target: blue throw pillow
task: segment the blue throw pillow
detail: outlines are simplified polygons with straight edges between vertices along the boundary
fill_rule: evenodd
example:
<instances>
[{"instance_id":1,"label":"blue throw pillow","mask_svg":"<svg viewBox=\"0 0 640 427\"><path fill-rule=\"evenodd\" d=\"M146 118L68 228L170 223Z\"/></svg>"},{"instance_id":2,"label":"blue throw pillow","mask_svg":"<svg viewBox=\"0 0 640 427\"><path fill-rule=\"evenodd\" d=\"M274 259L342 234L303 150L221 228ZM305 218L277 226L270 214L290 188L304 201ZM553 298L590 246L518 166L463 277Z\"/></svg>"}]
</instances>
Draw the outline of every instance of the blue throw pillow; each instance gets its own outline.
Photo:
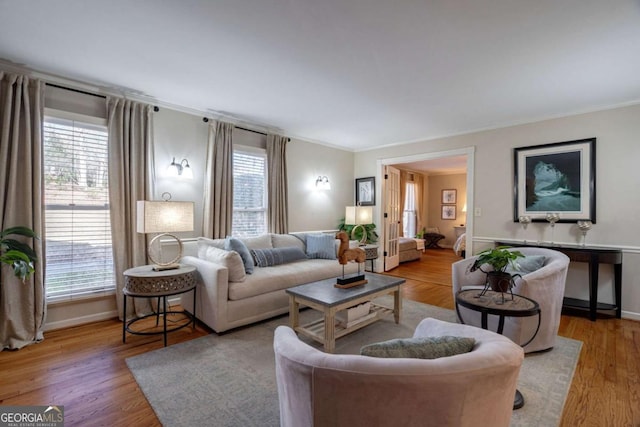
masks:
<instances>
[{"instance_id":1,"label":"blue throw pillow","mask_svg":"<svg viewBox=\"0 0 640 427\"><path fill-rule=\"evenodd\" d=\"M517 258L515 261L516 265L514 268L510 265L504 270L512 275L517 274L524 275L530 273L539 269L543 267L546 260L546 257L543 255L530 255L523 258Z\"/></svg>"},{"instance_id":2,"label":"blue throw pillow","mask_svg":"<svg viewBox=\"0 0 640 427\"><path fill-rule=\"evenodd\" d=\"M306 253L309 258L324 259L337 259L336 257L335 238L333 234L320 233L322 234L308 234L306 237Z\"/></svg>"},{"instance_id":3,"label":"blue throw pillow","mask_svg":"<svg viewBox=\"0 0 640 427\"><path fill-rule=\"evenodd\" d=\"M250 250L256 266L261 267L268 267L287 263L307 258L306 254L299 248L295 247L280 247L282 248L259 249L254 249Z\"/></svg>"},{"instance_id":4,"label":"blue throw pillow","mask_svg":"<svg viewBox=\"0 0 640 427\"><path fill-rule=\"evenodd\" d=\"M243 262L246 274L252 274L254 269L254 261L252 256L249 250L245 244L240 240L234 237L227 237L225 240L224 249L229 251L233 251L237 252L240 256Z\"/></svg>"}]
</instances>

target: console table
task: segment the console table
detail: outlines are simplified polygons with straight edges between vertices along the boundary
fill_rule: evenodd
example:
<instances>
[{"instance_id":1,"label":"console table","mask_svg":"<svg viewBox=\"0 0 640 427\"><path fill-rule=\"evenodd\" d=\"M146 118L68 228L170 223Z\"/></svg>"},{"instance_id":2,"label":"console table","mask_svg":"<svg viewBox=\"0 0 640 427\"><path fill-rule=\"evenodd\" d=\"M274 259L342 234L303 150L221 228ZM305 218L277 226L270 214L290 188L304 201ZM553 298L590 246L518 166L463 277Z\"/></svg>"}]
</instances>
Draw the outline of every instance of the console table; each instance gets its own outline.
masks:
<instances>
[{"instance_id":1,"label":"console table","mask_svg":"<svg viewBox=\"0 0 640 427\"><path fill-rule=\"evenodd\" d=\"M547 244L543 243L537 244L527 244L516 241L503 240L494 242L499 246L538 247L552 249L563 253L569 257L572 262L584 262L589 264L589 301L565 297L563 301L563 308L582 311L588 311L589 319L595 321L598 314L613 315L618 318L621 318L621 297L622 275L622 251L617 249L605 248L601 248L593 246L559 245ZM614 268L614 292L615 304L598 303L598 277L600 264L612 264Z\"/></svg>"}]
</instances>

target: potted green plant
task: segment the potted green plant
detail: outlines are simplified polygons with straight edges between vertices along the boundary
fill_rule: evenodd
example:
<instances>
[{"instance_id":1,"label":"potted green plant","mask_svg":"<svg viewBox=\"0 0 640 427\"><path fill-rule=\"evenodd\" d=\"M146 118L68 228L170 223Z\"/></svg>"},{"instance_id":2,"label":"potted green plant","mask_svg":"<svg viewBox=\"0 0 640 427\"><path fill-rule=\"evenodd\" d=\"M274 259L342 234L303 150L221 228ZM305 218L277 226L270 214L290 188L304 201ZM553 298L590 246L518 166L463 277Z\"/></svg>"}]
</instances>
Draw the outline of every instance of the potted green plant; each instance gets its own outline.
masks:
<instances>
[{"instance_id":1,"label":"potted green plant","mask_svg":"<svg viewBox=\"0 0 640 427\"><path fill-rule=\"evenodd\" d=\"M20 278L23 282L30 277L35 270L35 263L37 260L37 256L34 250L28 245L7 236L16 235L20 235L37 239L36 233L28 227L20 226L8 228L0 232L0 263L8 264L12 267L16 277Z\"/></svg>"},{"instance_id":2,"label":"potted green plant","mask_svg":"<svg viewBox=\"0 0 640 427\"><path fill-rule=\"evenodd\" d=\"M373 243L378 240L378 236L375 230L376 229L376 225L372 223L370 224L363 224L359 226L353 225L349 225L345 224L345 219L341 218L340 222L338 225L338 231L345 231L352 238L358 240L362 240L363 233L366 233L366 243ZM357 227L354 233L352 234L354 227Z\"/></svg>"},{"instance_id":3,"label":"potted green plant","mask_svg":"<svg viewBox=\"0 0 640 427\"><path fill-rule=\"evenodd\" d=\"M510 290L513 278L511 274L505 271L510 264L514 269L517 265L516 260L524 256L520 251L514 250L508 250L508 246L500 246L498 247L485 250L479 253L476 259L469 269L472 272L478 270L483 271L487 276L487 282L490 286L492 290L499 292L506 292ZM492 266L492 270L484 270L482 267L486 265Z\"/></svg>"}]
</instances>

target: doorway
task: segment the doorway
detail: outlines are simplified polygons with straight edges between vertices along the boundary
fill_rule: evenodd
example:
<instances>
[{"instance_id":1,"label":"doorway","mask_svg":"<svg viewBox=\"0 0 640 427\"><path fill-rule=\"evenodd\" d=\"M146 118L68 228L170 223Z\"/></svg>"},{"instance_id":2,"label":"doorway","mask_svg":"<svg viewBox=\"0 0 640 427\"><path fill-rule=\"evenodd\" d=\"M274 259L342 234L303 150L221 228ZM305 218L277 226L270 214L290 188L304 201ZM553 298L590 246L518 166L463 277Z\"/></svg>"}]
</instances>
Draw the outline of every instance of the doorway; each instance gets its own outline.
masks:
<instances>
[{"instance_id":1,"label":"doorway","mask_svg":"<svg viewBox=\"0 0 640 427\"><path fill-rule=\"evenodd\" d=\"M390 166L415 170L426 170L430 167L435 168L445 168L449 165L457 165L448 167L463 168L462 173L466 173L466 200L465 237L465 246L470 249L472 248L474 202L473 198L474 192L474 161L475 147L470 147L459 149L429 153L425 153L401 157L382 159L378 160L377 170L378 180L382 183L380 196L382 202L377 209L377 214L383 226L381 245L384 249L382 260L376 271L386 271L397 266L396 259L387 256L392 256L398 252L398 246L391 248L390 244L396 245L399 244L386 236L394 234L388 232L398 228L396 223L388 223L389 212L401 210L399 205L393 206L393 200L389 195L399 191L399 181L386 179L386 171ZM445 207L449 210L450 206L443 205L443 211ZM466 253L472 253L469 249Z\"/></svg>"}]
</instances>

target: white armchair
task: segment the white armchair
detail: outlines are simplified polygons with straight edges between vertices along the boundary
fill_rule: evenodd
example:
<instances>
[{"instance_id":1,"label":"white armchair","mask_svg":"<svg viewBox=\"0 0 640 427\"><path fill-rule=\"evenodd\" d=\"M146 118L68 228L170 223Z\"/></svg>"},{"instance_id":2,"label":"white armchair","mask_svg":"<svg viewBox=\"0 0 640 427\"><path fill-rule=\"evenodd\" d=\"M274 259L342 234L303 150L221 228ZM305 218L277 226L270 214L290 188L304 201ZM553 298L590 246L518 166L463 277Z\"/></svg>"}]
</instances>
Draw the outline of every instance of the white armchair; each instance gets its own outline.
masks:
<instances>
[{"instance_id":1,"label":"white armchair","mask_svg":"<svg viewBox=\"0 0 640 427\"><path fill-rule=\"evenodd\" d=\"M513 293L533 299L539 304L541 311L541 319L540 328L534 339L523 348L525 352L548 350L554 346L560 322L569 257L559 252L547 248L512 248L521 252L526 256L535 255L542 255L546 258L543 266L539 269L515 279ZM452 265L452 282L454 299L457 292L474 287L482 288L485 281L485 274L478 270L469 273L469 266L478 258L474 256L457 262ZM538 321L537 317L506 317L503 334L518 344L526 343L535 333ZM481 313L462 307L458 307L465 324L481 327ZM497 329L498 317L489 315L488 329L495 331Z\"/></svg>"},{"instance_id":2,"label":"white armchair","mask_svg":"<svg viewBox=\"0 0 640 427\"><path fill-rule=\"evenodd\" d=\"M523 350L508 339L495 333L473 327L426 318L415 329L414 337L443 336L473 337L476 342L472 352L436 359L383 358L355 355L340 355L324 353L300 341L291 328L282 325L275 330L274 343L277 383L282 427L308 427L411 426L429 427L452 426L509 426L518 375L524 356Z\"/></svg>"}]
</instances>

